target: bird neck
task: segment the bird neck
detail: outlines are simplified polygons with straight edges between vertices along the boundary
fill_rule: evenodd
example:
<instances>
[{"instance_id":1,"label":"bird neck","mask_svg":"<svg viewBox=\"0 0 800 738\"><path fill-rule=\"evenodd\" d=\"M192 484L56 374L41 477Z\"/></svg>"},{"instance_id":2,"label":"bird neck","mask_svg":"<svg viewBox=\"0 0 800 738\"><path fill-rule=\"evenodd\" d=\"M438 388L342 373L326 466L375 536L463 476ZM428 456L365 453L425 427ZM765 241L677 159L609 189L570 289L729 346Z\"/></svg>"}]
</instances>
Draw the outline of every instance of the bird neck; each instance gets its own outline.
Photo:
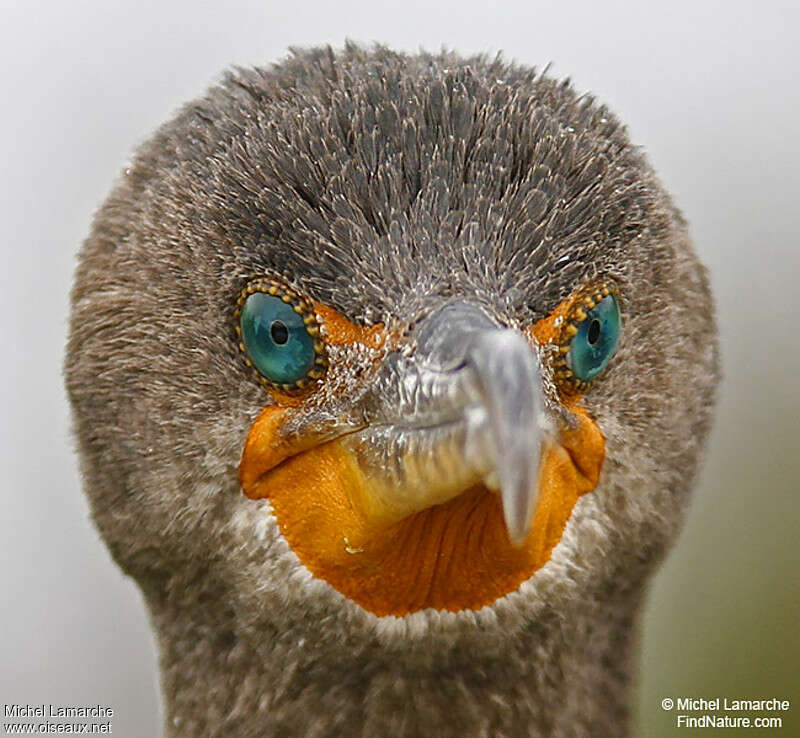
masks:
<instances>
[{"instance_id":1,"label":"bird neck","mask_svg":"<svg viewBox=\"0 0 800 738\"><path fill-rule=\"evenodd\" d=\"M631 596L604 602L581 603L582 616L565 618L552 609L513 635L469 633L467 639L436 637L410 643L400 637L388 643L357 632L350 641L334 619L312 619L275 625L242 625L221 604L207 601L195 608L151 605L154 623L159 635L166 736L231 735L466 735L629 735L633 665L639 596Z\"/></svg>"}]
</instances>

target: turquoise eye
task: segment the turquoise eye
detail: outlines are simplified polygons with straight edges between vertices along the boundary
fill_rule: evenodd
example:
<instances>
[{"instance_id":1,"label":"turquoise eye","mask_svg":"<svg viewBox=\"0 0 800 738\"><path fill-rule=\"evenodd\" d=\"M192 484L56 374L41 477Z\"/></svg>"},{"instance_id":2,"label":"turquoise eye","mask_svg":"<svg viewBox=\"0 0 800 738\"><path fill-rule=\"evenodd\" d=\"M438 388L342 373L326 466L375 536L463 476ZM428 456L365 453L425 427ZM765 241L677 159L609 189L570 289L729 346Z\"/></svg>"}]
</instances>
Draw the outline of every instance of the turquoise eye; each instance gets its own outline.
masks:
<instances>
[{"instance_id":1,"label":"turquoise eye","mask_svg":"<svg viewBox=\"0 0 800 738\"><path fill-rule=\"evenodd\" d=\"M587 316L576 326L577 332L571 340L566 359L567 365L577 379L583 382L589 382L598 376L606 367L616 351L619 339L621 325L619 307L613 294L608 294L591 309L585 311Z\"/></svg>"},{"instance_id":2,"label":"turquoise eye","mask_svg":"<svg viewBox=\"0 0 800 738\"><path fill-rule=\"evenodd\" d=\"M238 330L241 340L241 347L252 365L268 383L289 391L304 387L308 379L320 377L325 365L325 357L322 343L319 339L319 328L310 305L304 300L278 283L271 281L259 281L247 288L242 294L237 311Z\"/></svg>"}]
</instances>

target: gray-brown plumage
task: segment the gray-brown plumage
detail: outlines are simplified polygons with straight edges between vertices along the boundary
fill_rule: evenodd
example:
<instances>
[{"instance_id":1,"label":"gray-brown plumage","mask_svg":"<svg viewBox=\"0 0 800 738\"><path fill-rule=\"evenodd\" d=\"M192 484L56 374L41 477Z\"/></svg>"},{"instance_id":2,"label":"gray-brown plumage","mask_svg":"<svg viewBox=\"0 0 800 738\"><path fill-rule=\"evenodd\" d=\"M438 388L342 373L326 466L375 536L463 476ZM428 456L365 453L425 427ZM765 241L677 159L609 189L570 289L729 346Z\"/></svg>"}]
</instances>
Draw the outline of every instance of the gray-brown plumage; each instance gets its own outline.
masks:
<instances>
[{"instance_id":1,"label":"gray-brown plumage","mask_svg":"<svg viewBox=\"0 0 800 738\"><path fill-rule=\"evenodd\" d=\"M323 49L300 52L273 68L233 72L144 143L97 216L78 265L66 371L85 483L96 522L117 563L141 585L158 636L168 736L341 735L483 735L621 736L629 732L638 615L645 583L679 529L709 426L717 375L715 327L706 277L689 244L684 221L615 116L588 97L579 97L569 85L504 62L446 54L413 56L348 47L338 55ZM498 325L519 329L543 318L589 279L612 279L622 299L623 331L617 355L581 401L605 436L606 456L598 488L580 499L548 563L514 591L477 611L421 610L401 617L373 615L306 569L282 536L268 502L243 496L237 474L248 427L271 399L242 358L231 316L244 282L264 274L279 274L310 299L330 306L359 326L388 322L409 327L408 351L415 351L414 326L454 298L477 307ZM344 356L341 384L351 394L371 369ZM543 363L543 385L552 412L552 379Z\"/></svg>"}]
</instances>

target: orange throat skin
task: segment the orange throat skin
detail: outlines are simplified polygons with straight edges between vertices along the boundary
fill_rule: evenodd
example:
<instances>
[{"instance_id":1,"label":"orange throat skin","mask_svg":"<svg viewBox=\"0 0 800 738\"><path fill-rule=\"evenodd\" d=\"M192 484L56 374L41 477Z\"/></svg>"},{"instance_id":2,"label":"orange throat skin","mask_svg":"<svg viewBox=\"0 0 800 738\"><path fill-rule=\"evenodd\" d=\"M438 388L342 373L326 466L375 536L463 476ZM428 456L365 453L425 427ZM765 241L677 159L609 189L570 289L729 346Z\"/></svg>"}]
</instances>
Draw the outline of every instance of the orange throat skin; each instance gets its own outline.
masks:
<instances>
[{"instance_id":1,"label":"orange throat skin","mask_svg":"<svg viewBox=\"0 0 800 738\"><path fill-rule=\"evenodd\" d=\"M521 546L513 546L507 535L500 496L482 485L471 487L448 501L397 519L368 513L362 501L370 496L370 480L347 448L336 439L310 448L290 448L280 441L279 429L286 409L276 406L267 406L250 429L240 468L240 482L248 498L269 500L281 532L304 566L364 609L378 616L401 616L426 608L450 611L477 610L515 590L547 562L561 537L578 497L596 488L604 459L605 443L602 433L584 409L574 404L570 409L576 420L575 427L562 430L557 442L544 445L539 472L539 499L530 533Z\"/></svg>"}]
</instances>

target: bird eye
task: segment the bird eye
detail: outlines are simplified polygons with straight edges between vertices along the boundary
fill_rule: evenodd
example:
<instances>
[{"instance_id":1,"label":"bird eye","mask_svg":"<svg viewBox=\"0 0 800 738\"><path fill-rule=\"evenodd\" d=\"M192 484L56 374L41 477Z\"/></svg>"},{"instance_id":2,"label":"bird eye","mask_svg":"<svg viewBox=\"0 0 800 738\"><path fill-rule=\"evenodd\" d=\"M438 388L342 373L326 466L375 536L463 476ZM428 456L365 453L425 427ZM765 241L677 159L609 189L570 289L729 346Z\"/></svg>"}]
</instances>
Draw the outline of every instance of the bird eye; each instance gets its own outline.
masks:
<instances>
[{"instance_id":1,"label":"bird eye","mask_svg":"<svg viewBox=\"0 0 800 738\"><path fill-rule=\"evenodd\" d=\"M613 294L608 293L598 301L589 298L586 304L577 313L579 322L573 324L577 330L570 343L565 362L576 379L582 382L589 382L597 377L606 367L616 351L619 339L621 326L619 307ZM591 309L585 310L591 305Z\"/></svg>"},{"instance_id":2,"label":"bird eye","mask_svg":"<svg viewBox=\"0 0 800 738\"><path fill-rule=\"evenodd\" d=\"M240 339L240 349L244 352L247 362L255 369L266 384L290 392L302 389L312 380L322 376L327 365L324 345L320 338L319 324L311 304L282 283L269 279L250 282L240 295L235 315L237 335Z\"/></svg>"}]
</instances>

